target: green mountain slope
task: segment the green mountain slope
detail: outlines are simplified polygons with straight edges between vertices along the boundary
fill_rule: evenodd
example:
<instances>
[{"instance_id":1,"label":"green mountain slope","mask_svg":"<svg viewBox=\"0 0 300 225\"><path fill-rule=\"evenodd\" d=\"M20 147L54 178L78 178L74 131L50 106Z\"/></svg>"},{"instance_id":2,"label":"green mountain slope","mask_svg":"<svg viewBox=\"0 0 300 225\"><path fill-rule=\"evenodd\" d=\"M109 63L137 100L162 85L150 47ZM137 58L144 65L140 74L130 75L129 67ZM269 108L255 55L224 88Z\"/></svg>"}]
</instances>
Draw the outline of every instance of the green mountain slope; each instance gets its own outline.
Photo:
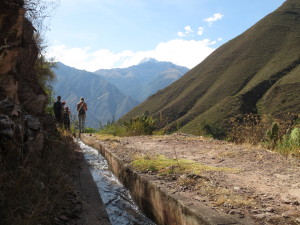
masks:
<instances>
[{"instance_id":1,"label":"green mountain slope","mask_svg":"<svg viewBox=\"0 0 300 225\"><path fill-rule=\"evenodd\" d=\"M298 97L300 86L299 66L300 62L300 0L288 0L279 8L270 14L239 36L228 42L216 50L201 63L191 70L180 79L151 97L125 115L122 119L126 119L147 112L163 121L161 126L173 131L181 127L181 131L197 134L204 124L225 127L228 119L242 113L267 113L276 115L288 112L300 112L300 98Z\"/></svg>"}]
</instances>

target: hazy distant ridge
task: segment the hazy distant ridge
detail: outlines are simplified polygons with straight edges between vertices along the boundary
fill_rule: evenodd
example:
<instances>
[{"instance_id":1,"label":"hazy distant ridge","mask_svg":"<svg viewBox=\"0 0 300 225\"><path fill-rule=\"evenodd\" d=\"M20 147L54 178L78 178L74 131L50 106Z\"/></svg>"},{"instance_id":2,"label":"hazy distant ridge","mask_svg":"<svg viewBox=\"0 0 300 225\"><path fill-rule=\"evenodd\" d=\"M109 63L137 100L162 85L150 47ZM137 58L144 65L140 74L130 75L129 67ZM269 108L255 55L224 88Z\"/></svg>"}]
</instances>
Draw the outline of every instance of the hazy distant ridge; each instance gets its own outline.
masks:
<instances>
[{"instance_id":1,"label":"hazy distant ridge","mask_svg":"<svg viewBox=\"0 0 300 225\"><path fill-rule=\"evenodd\" d=\"M116 86L124 93L141 102L145 100L149 96L156 93L159 90L169 85L178 79L188 71L189 69L185 67L178 66L172 63L168 62L161 62L151 58L147 58L142 61L137 65L132 66L127 68L119 69L101 69L96 71L95 73L100 75Z\"/></svg>"}]
</instances>

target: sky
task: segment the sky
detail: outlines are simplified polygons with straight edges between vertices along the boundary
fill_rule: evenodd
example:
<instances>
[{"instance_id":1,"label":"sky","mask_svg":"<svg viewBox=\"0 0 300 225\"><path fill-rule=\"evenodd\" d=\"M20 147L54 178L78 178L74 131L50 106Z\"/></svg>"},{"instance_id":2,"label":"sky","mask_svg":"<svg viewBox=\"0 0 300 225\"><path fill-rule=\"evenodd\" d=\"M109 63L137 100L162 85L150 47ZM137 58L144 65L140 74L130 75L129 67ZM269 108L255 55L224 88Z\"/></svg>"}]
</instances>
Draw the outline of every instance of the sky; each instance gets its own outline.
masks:
<instances>
[{"instance_id":1,"label":"sky","mask_svg":"<svg viewBox=\"0 0 300 225\"><path fill-rule=\"evenodd\" d=\"M190 69L197 65L216 49L245 31L257 22L283 4L286 0L153 0L60 0L60 6L51 12L47 25L48 29L44 35L48 46L46 55L69 66L93 72L100 69L125 68L139 63L145 58L154 58L160 61L168 61L180 66L184 66Z\"/></svg>"}]
</instances>

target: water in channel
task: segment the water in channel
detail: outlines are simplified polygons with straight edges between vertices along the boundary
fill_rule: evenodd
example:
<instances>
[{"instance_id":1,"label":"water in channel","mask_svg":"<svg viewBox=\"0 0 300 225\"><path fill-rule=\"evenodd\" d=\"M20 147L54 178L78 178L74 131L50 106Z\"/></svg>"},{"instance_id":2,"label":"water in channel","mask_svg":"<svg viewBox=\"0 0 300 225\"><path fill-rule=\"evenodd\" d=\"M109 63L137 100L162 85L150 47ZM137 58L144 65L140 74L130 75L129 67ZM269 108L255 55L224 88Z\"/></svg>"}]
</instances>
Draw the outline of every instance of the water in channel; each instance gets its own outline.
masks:
<instances>
[{"instance_id":1,"label":"water in channel","mask_svg":"<svg viewBox=\"0 0 300 225\"><path fill-rule=\"evenodd\" d=\"M84 156L89 165L93 178L96 183L98 187L99 192L105 205L109 218L112 225L154 225L156 224L149 219L139 210L137 206L133 201L131 196L129 192L120 182L108 168L107 160L99 154L97 150L84 144L83 142L79 141L80 146L84 152Z\"/></svg>"}]
</instances>

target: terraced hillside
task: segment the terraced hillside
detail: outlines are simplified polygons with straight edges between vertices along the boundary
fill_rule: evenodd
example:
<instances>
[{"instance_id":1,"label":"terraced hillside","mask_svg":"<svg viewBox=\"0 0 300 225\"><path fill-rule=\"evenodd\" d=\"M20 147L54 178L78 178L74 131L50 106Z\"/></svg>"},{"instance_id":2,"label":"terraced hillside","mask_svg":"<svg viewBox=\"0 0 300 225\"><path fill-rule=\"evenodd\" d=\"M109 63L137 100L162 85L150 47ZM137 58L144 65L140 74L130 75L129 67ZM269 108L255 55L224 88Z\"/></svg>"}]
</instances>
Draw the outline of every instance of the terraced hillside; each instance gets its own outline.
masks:
<instances>
[{"instance_id":1,"label":"terraced hillside","mask_svg":"<svg viewBox=\"0 0 300 225\"><path fill-rule=\"evenodd\" d=\"M220 47L202 62L174 83L152 96L129 112L123 118L125 120L148 111L151 115L160 119L161 127L171 131L179 129L184 132L198 134L204 126L225 128L229 118L248 113L267 113L275 116L279 116L288 112L298 113L300 109L300 100L298 96L300 92L300 25L300 0L287 0L283 5L237 37Z\"/></svg>"}]
</instances>

